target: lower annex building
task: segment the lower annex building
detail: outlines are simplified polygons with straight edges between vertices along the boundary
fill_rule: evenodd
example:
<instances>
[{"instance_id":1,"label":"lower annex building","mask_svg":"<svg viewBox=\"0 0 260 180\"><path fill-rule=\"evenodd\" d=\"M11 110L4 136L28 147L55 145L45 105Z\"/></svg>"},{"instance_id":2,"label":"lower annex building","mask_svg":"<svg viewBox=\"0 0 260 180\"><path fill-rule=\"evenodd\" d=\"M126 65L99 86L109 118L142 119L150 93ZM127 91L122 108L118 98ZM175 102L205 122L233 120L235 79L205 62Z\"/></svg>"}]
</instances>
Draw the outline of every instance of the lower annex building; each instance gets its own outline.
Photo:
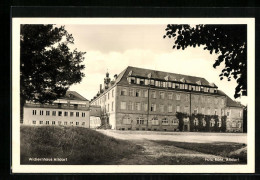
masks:
<instances>
[{"instance_id":1,"label":"lower annex building","mask_svg":"<svg viewBox=\"0 0 260 180\"><path fill-rule=\"evenodd\" d=\"M176 112L183 112L189 114L197 114L197 113L209 115L227 116L226 125L226 131L231 132L243 132L243 106L230 98L213 83L209 83L205 78L191 76L140 68L129 66L118 75L115 75L113 80L111 80L107 72L104 81L104 85L100 84L100 89L96 96L90 101L91 105L97 106L101 106L101 116L105 121L111 125L112 129L123 130L153 130L178 131L179 121L176 116ZM184 131L189 131L190 127L189 120L184 118ZM211 121L209 126L214 126L215 122ZM219 128L222 123L218 123Z\"/></svg>"},{"instance_id":2,"label":"lower annex building","mask_svg":"<svg viewBox=\"0 0 260 180\"><path fill-rule=\"evenodd\" d=\"M72 126L76 126L90 128L90 106L89 101L75 91L67 91L64 97L60 98L56 100L51 104L44 104L36 103L29 101L26 102L24 106L24 115L22 124L27 125L55 125Z\"/></svg>"}]
</instances>

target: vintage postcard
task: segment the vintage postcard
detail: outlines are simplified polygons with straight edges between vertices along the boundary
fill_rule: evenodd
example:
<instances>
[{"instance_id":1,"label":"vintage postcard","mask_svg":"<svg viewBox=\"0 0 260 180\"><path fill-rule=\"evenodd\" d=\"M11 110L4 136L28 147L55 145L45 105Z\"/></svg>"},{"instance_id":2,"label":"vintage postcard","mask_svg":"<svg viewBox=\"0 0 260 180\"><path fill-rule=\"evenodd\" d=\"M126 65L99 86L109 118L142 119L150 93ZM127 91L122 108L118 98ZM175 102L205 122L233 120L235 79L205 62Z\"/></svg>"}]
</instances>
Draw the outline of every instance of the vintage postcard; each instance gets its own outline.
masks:
<instances>
[{"instance_id":1,"label":"vintage postcard","mask_svg":"<svg viewBox=\"0 0 260 180\"><path fill-rule=\"evenodd\" d=\"M255 18L12 18L12 173L19 173L255 173L255 168L255 33Z\"/></svg>"}]
</instances>

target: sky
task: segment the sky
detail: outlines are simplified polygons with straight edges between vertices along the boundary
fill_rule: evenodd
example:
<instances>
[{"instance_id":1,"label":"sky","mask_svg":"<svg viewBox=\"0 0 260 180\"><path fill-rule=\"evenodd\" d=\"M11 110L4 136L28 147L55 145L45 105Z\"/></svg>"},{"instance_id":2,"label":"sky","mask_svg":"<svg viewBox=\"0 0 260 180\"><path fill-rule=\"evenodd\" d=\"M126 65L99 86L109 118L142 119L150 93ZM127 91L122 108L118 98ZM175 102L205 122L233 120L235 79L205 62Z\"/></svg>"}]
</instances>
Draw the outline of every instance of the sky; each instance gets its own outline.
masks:
<instances>
[{"instance_id":1,"label":"sky","mask_svg":"<svg viewBox=\"0 0 260 180\"><path fill-rule=\"evenodd\" d=\"M235 80L227 81L227 79L220 80L219 75L225 64L222 64L214 70L213 65L218 56L217 54L211 54L201 46L195 48L191 47L184 50L171 49L174 44L174 39L164 38L166 25L156 24L154 25L65 25L66 30L74 36L74 45L70 45L71 50L77 48L78 51L86 52L84 61L85 67L84 71L85 75L81 83L75 84L70 87L70 90L76 91L89 100L91 100L97 93L99 89L99 84L103 84L104 78L107 71L110 73L110 78L113 79L114 74L118 74L124 70L127 66L131 66L169 72L195 76L204 78L207 80L216 84L220 90L224 91L227 95L233 99L236 85ZM247 104L247 98L245 97L235 99L245 105Z\"/></svg>"}]
</instances>

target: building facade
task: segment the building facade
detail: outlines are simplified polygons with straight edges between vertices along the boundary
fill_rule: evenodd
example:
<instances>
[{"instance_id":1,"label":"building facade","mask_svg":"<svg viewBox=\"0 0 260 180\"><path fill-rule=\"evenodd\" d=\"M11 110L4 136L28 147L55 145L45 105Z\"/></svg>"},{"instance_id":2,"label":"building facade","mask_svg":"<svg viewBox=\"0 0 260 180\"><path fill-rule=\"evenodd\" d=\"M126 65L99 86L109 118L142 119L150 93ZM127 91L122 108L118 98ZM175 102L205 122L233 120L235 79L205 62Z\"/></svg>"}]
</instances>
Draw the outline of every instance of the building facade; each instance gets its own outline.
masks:
<instances>
[{"instance_id":1,"label":"building facade","mask_svg":"<svg viewBox=\"0 0 260 180\"><path fill-rule=\"evenodd\" d=\"M96 96L91 101L91 105L101 106L101 115L105 117L113 129L124 130L153 130L178 131L179 123L178 119L176 117L176 112L183 112L189 114L193 114L218 115L219 117L227 115L229 120L228 121L233 123L234 128L229 128L229 131L235 131L242 132L242 126L238 123L241 123L243 115L236 118L232 116L235 111L242 113L243 107L238 106L234 107L229 106L229 103L237 104L229 98L226 94L219 90L217 86L203 78L178 74L152 70L133 67L129 66L117 76L116 74L113 80L109 79L109 75L107 72L104 82L104 89L100 84L100 89ZM184 130L189 132L189 118L184 118Z\"/></svg>"},{"instance_id":2,"label":"building facade","mask_svg":"<svg viewBox=\"0 0 260 180\"><path fill-rule=\"evenodd\" d=\"M42 104L30 102L26 102L24 106L24 112L23 125L35 125L39 126L48 125L55 125L72 126L76 126L90 128L90 112L89 114L90 106L89 101L75 91L67 91L65 97L58 99L51 104Z\"/></svg>"}]
</instances>

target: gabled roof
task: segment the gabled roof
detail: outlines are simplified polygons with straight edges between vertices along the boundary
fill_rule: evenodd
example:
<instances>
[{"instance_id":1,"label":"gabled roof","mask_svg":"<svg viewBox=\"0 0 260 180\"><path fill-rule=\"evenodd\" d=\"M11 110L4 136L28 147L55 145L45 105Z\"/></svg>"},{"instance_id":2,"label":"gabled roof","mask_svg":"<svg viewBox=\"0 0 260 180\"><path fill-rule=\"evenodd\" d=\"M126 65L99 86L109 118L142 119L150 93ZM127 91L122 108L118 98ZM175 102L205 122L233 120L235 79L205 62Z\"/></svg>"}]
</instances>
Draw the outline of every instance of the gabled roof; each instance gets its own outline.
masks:
<instances>
[{"instance_id":1,"label":"gabled roof","mask_svg":"<svg viewBox=\"0 0 260 180\"><path fill-rule=\"evenodd\" d=\"M223 95L227 97L227 107L243 107L245 106L233 100L227 95L222 91L220 90L218 90L218 94L221 95Z\"/></svg>"},{"instance_id":2,"label":"gabled roof","mask_svg":"<svg viewBox=\"0 0 260 180\"><path fill-rule=\"evenodd\" d=\"M174 81L181 82L185 81L186 83L197 84L198 81L200 81L201 85L210 86L212 85L205 79L200 77L191 76L180 74L166 72L153 70L129 66L120 74L124 73L118 82L120 84L128 84L127 79L127 78L129 75L130 72L131 76L141 77L148 78L148 76L151 76L151 79L155 79L165 81L165 78L166 76L169 81Z\"/></svg>"},{"instance_id":3,"label":"gabled roof","mask_svg":"<svg viewBox=\"0 0 260 180\"><path fill-rule=\"evenodd\" d=\"M77 100L84 101L89 101L81 95L75 91L67 91L64 97L60 98L61 99Z\"/></svg>"}]
</instances>

